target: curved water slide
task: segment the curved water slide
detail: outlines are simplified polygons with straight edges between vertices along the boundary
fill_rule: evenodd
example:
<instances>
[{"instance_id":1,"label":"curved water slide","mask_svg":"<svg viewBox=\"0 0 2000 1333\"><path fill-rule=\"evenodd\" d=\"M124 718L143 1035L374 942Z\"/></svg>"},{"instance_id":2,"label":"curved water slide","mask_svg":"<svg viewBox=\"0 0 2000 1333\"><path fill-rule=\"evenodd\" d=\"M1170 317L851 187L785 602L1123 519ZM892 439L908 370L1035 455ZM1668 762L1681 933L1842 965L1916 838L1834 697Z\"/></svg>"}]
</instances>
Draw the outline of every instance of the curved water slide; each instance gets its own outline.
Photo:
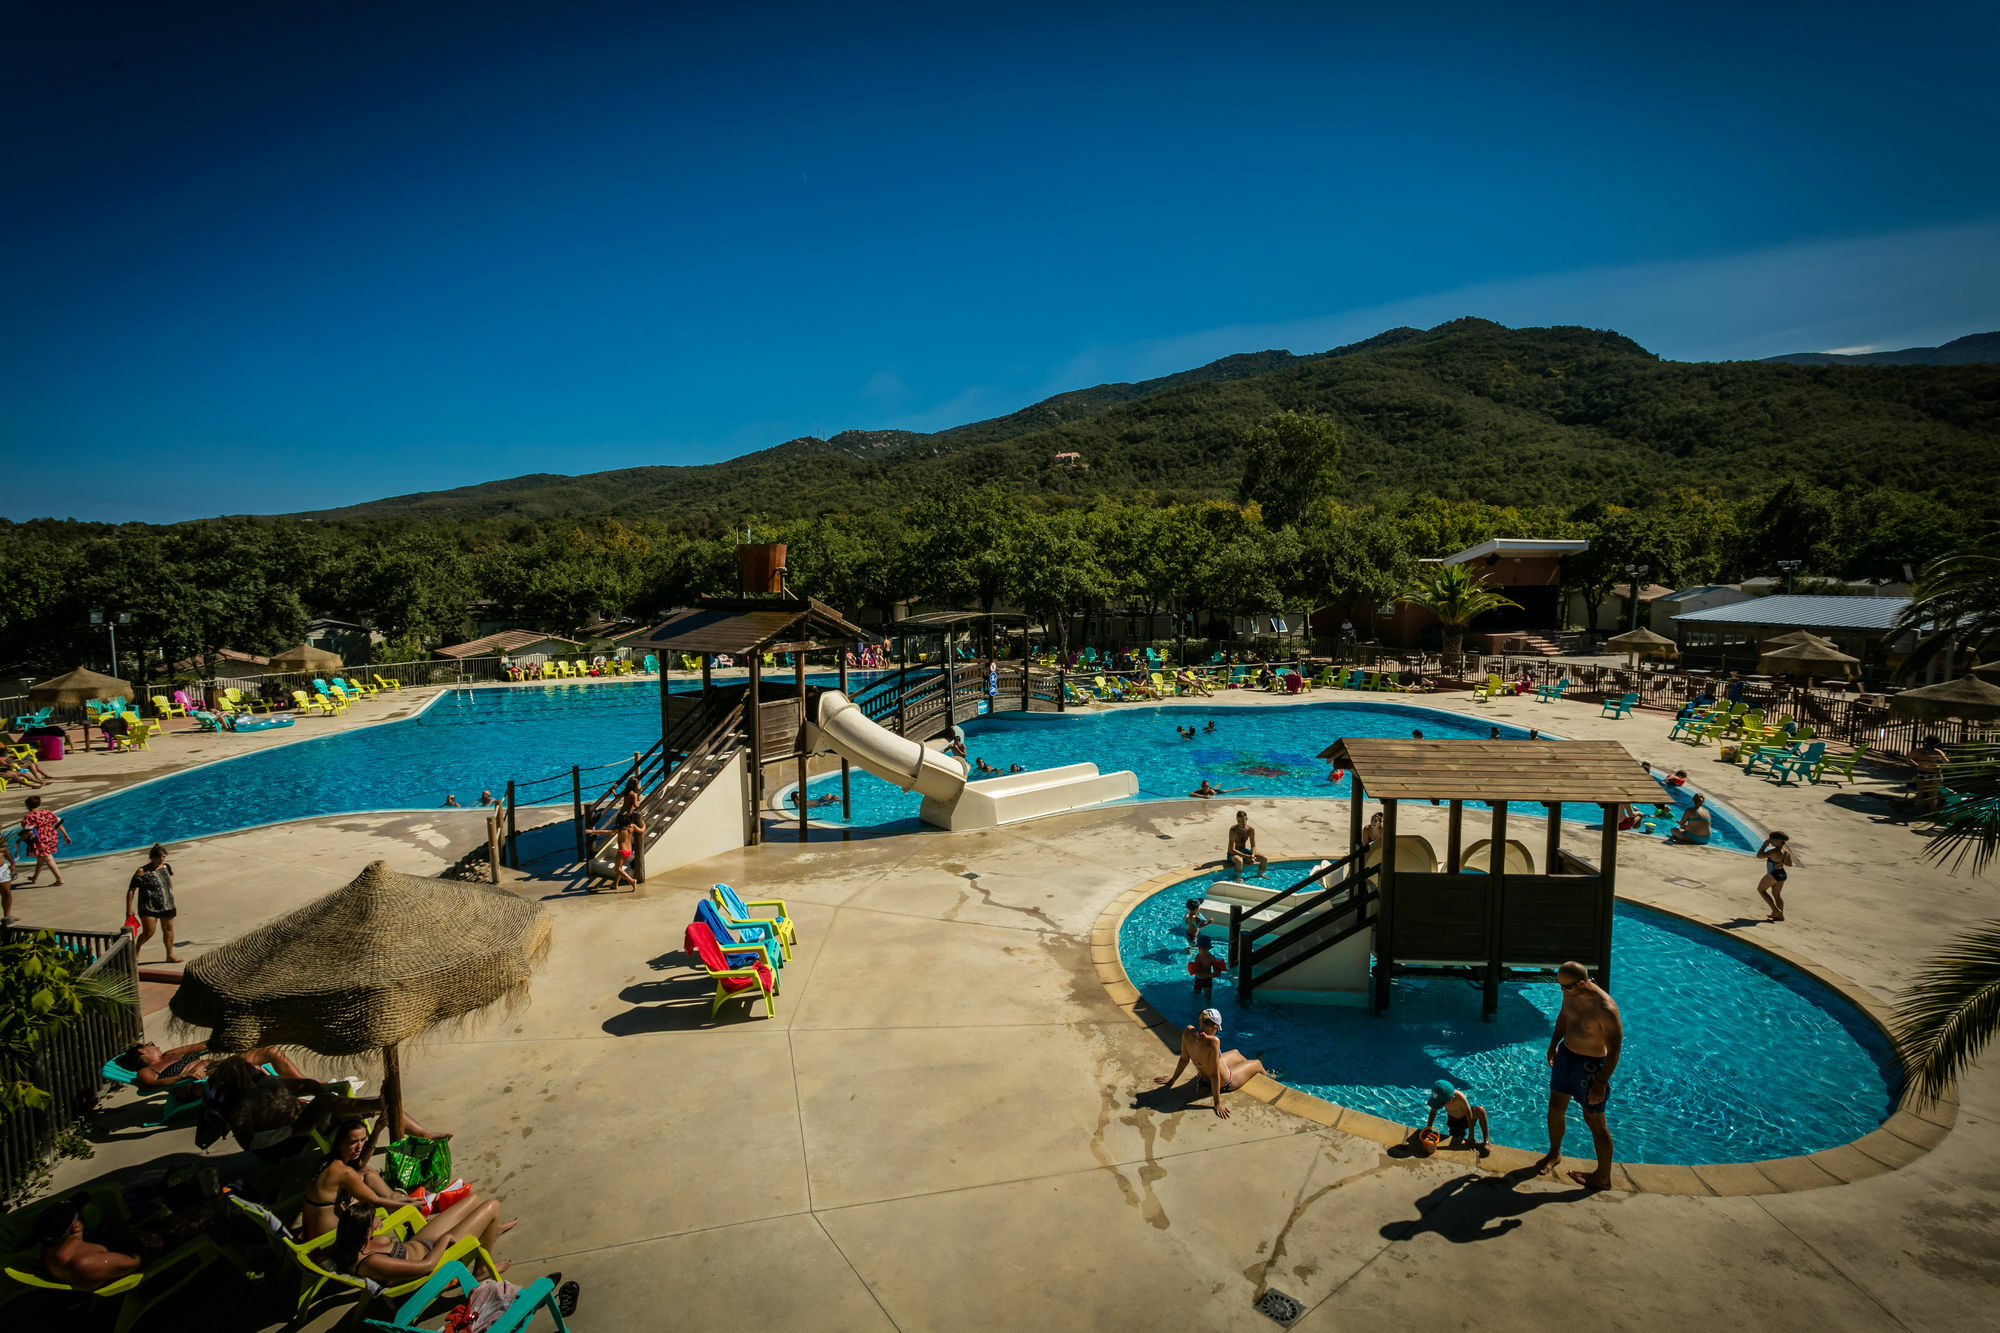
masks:
<instances>
[{"instance_id":1,"label":"curved water slide","mask_svg":"<svg viewBox=\"0 0 2000 1333\"><path fill-rule=\"evenodd\" d=\"M919 817L923 822L949 829L982 828L1105 803L1137 794L1137 776L1129 771L1101 774L1095 764L1081 763L969 782L965 762L879 725L839 690L818 695L810 744L814 750L830 750L901 790L918 792L923 798Z\"/></svg>"}]
</instances>

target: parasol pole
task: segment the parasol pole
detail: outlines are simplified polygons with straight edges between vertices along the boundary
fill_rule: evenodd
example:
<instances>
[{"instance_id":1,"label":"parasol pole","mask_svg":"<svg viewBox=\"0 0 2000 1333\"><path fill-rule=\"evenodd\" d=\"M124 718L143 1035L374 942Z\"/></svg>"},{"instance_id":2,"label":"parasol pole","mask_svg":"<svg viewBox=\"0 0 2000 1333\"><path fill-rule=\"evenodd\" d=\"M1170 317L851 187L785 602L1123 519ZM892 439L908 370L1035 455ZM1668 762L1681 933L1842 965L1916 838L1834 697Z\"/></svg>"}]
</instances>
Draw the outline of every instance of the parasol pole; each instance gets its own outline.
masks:
<instances>
[{"instance_id":1,"label":"parasol pole","mask_svg":"<svg viewBox=\"0 0 2000 1333\"><path fill-rule=\"evenodd\" d=\"M399 1055L397 1046L393 1044L384 1049L383 1056L384 1069L383 1088L386 1121L389 1127L389 1140L392 1144L406 1137L403 1097L401 1088Z\"/></svg>"}]
</instances>

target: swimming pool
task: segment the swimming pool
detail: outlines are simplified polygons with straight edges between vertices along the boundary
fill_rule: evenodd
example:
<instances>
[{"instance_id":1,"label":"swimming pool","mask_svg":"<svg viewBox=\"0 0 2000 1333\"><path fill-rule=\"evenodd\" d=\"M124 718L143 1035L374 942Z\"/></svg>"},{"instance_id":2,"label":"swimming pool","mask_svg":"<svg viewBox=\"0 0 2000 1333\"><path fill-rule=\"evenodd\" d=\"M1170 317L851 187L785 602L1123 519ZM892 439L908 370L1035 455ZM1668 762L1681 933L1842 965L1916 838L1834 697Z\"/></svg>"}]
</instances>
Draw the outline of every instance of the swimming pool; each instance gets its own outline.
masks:
<instances>
[{"instance_id":1,"label":"swimming pool","mask_svg":"<svg viewBox=\"0 0 2000 1333\"><path fill-rule=\"evenodd\" d=\"M1607 1112L1619 1161L1670 1164L1741 1162L1805 1154L1843 1144L1879 1127L1894 1110L1895 1061L1879 1029L1846 999L1796 968L1745 944L1666 914L1622 902L1616 904L1612 978L1626 1037ZM1239 1006L1231 979L1221 978L1211 1001L1223 1014L1223 1046L1263 1060L1278 1080L1328 1100L1406 1124L1423 1122L1426 1090L1438 1079L1450 1080L1487 1109L1495 1142L1538 1150L1546 1145L1547 1047L1561 992L1549 983L1504 983L1495 1022L1480 1020L1480 987L1458 979L1398 978L1388 1010L1263 1000ZM1181 1024L1199 1012L1186 970L1187 950L1178 929L1184 899L1202 895L1216 872L1166 888L1135 907L1119 931L1120 958L1131 982L1160 1013ZM1568 1115L1565 1156L1594 1157L1580 1114ZM1272 866L1273 881L1291 883L1310 867L1305 861Z\"/></svg>"},{"instance_id":2,"label":"swimming pool","mask_svg":"<svg viewBox=\"0 0 2000 1333\"><path fill-rule=\"evenodd\" d=\"M414 717L268 748L171 775L79 804L63 812L78 856L137 848L295 819L369 811L440 809L448 792L470 808L483 788L499 793L510 778L522 781L561 774L562 779L523 791L522 802L568 803L567 766L619 765L659 739L658 683L636 682L466 688L445 691ZM1418 727L1431 737L1485 737L1490 723L1430 709L1342 701L1269 707L1134 707L1058 715L1001 714L964 725L972 753L1003 769L1015 761L1030 769L1088 760L1107 771L1130 768L1140 776L1140 799L1182 798L1205 777L1246 797L1346 797L1349 783L1330 783L1316 754L1338 736L1401 736ZM853 825L873 826L915 819L921 799L855 769ZM1717 806L1714 843L1748 853L1758 841L1748 823ZM1595 805L1569 805L1564 818L1594 824L1602 817ZM1174 728L1214 721L1217 731L1183 742ZM585 775L586 793L616 776L616 767ZM838 792L837 774L813 780L812 792ZM675 692L699 689L698 677L672 679ZM838 823L838 807L820 807L814 818ZM1525 816L1543 817L1541 805L1514 807ZM809 683L832 685L834 675L813 673ZM1502 736L1525 737L1526 730L1502 725Z\"/></svg>"},{"instance_id":3,"label":"swimming pool","mask_svg":"<svg viewBox=\"0 0 2000 1333\"><path fill-rule=\"evenodd\" d=\"M1315 756L1341 737L1405 737L1418 728L1432 739L1485 739L1495 724L1434 709L1341 701L1273 707L1159 705L1053 715L1002 714L970 721L962 727L970 755L1004 771L1014 762L1032 770L1089 759L1105 771L1131 769L1139 778L1138 800L1185 798L1205 778L1231 794L1255 797L1347 798L1352 782L1328 783L1328 765ZM855 769L850 778L854 826L870 826L916 818L922 799ZM1748 820L1712 802L1713 845L1748 853L1760 840ZM1571 803L1562 809L1565 820L1595 825L1602 821L1598 805ZM1539 803L1511 803L1510 813L1541 820L1547 813ZM839 793L837 774L812 779L812 794ZM1662 801L1686 805L1692 797L1686 789L1663 790ZM815 819L840 823L837 806L814 808ZM1499 724L1502 737L1525 740L1528 729ZM1175 728L1193 725L1200 735L1184 741ZM1466 802L1467 810L1491 808L1484 802Z\"/></svg>"}]
</instances>

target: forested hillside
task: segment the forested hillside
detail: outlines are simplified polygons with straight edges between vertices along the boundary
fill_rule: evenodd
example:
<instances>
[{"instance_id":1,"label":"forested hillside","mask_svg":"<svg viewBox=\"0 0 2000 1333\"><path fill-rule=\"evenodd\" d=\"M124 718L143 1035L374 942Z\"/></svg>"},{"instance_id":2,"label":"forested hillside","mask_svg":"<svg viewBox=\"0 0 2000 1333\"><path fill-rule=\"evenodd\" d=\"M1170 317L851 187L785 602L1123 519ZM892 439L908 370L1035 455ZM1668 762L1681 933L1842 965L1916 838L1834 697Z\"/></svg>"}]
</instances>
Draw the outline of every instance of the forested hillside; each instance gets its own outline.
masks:
<instances>
[{"instance_id":1,"label":"forested hillside","mask_svg":"<svg viewBox=\"0 0 2000 1333\"><path fill-rule=\"evenodd\" d=\"M796 517L894 507L933 478L993 485L1049 508L1144 494L1164 503L1229 497L1239 481L1243 431L1279 409L1330 415L1347 436L1340 483L1349 502L1371 502L1404 492L1508 505L1573 504L1593 499L1627 506L1679 486L1762 487L1791 476L1822 484L1880 486L1957 502L2000 479L2000 365L1851 367L1665 362L1618 334L1574 328L1515 329L1467 318L1425 332L1400 328L1353 346L1304 357L1276 351L1233 357L1182 375L1061 395L1007 416L934 434L850 431L828 440L801 439L715 465L627 469L576 477L532 476L317 513L316 518L652 515L729 523L749 516ZM1061 452L1081 454L1082 468L1058 464Z\"/></svg>"}]
</instances>

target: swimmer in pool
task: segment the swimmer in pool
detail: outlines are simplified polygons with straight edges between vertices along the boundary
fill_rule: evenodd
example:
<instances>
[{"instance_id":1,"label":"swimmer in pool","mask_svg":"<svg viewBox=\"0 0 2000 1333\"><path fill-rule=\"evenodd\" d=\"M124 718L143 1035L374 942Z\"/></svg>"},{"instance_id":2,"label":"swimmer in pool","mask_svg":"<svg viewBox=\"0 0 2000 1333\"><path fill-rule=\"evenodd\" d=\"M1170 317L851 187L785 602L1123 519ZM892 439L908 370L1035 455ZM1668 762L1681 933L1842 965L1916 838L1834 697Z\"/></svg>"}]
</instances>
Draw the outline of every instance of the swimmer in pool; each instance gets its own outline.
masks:
<instances>
[{"instance_id":1,"label":"swimmer in pool","mask_svg":"<svg viewBox=\"0 0 2000 1333\"><path fill-rule=\"evenodd\" d=\"M1211 734L1217 731L1217 725L1215 721L1209 720L1203 729L1203 734Z\"/></svg>"},{"instance_id":2,"label":"swimmer in pool","mask_svg":"<svg viewBox=\"0 0 2000 1333\"><path fill-rule=\"evenodd\" d=\"M1197 1084L1213 1091L1213 1109L1218 1118L1228 1118L1230 1114L1222 1099L1225 1092L1236 1091L1265 1069L1261 1061L1246 1059L1238 1050L1222 1051L1219 1037L1222 1017L1215 1008L1202 1010L1197 1024L1184 1029L1178 1061L1171 1075L1157 1077L1154 1081L1157 1086L1172 1088L1191 1063L1197 1072Z\"/></svg>"},{"instance_id":3,"label":"swimmer in pool","mask_svg":"<svg viewBox=\"0 0 2000 1333\"><path fill-rule=\"evenodd\" d=\"M1210 781L1204 778L1197 789L1188 794L1193 797L1207 799L1222 794L1219 789L1214 788Z\"/></svg>"}]
</instances>

